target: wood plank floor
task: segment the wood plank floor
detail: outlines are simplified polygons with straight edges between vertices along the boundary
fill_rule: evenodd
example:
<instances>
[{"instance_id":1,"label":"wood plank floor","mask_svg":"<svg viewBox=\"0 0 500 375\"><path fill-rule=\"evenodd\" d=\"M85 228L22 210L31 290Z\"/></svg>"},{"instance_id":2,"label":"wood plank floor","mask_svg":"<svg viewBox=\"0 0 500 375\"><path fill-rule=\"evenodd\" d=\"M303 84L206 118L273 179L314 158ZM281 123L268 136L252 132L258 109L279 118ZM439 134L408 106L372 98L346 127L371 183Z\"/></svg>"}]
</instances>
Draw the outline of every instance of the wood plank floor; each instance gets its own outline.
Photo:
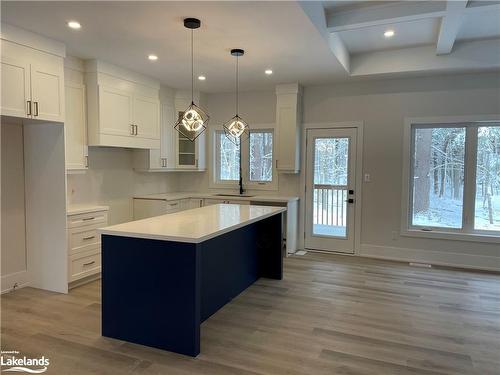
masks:
<instances>
[{"instance_id":1,"label":"wood plank floor","mask_svg":"<svg viewBox=\"0 0 500 375\"><path fill-rule=\"evenodd\" d=\"M44 355L52 360L47 374L214 374L385 374L500 374L500 275L441 269L421 269L398 263L349 257L309 254L285 259L285 277L283 281L261 279L204 323L202 327L201 353L197 359L106 338L100 337L100 281L74 289L68 296L27 288L2 296L2 350L17 350L28 357Z\"/></svg>"}]
</instances>

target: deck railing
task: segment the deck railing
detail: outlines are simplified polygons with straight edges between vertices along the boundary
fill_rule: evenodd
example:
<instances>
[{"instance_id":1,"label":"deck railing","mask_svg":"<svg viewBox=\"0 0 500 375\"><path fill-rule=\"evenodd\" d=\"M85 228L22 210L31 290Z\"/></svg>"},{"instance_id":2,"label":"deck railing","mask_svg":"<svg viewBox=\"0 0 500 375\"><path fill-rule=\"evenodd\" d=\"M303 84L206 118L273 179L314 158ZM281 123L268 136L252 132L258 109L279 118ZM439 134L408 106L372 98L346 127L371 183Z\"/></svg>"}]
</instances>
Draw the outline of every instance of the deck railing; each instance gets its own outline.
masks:
<instances>
[{"instance_id":1,"label":"deck railing","mask_svg":"<svg viewBox=\"0 0 500 375\"><path fill-rule=\"evenodd\" d=\"M314 184L313 191L313 223L315 224L335 226L346 226L346 217L347 215L345 202L347 198L348 192L347 186L343 185Z\"/></svg>"}]
</instances>

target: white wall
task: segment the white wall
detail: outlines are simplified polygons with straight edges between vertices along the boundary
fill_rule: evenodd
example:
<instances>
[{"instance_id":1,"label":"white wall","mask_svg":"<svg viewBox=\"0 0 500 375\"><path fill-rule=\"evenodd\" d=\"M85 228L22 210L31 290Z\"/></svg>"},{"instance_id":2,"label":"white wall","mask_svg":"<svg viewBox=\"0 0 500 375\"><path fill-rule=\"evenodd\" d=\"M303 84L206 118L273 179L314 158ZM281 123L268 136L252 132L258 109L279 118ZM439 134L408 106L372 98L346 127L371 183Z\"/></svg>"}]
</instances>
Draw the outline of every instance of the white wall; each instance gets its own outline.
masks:
<instances>
[{"instance_id":1,"label":"white wall","mask_svg":"<svg viewBox=\"0 0 500 375\"><path fill-rule=\"evenodd\" d=\"M139 173L134 171L132 167L132 151L128 149L99 147L90 147L89 152L89 168L84 174L68 174L67 179L67 193L68 203L93 203L109 206L109 223L114 224L132 220L133 215L132 196L136 194L149 194L173 191L177 191L176 173Z\"/></svg>"},{"instance_id":2,"label":"white wall","mask_svg":"<svg viewBox=\"0 0 500 375\"><path fill-rule=\"evenodd\" d=\"M25 227L26 218L25 213L24 157L23 138L23 126L20 124L10 124L2 123L1 128L1 184L1 215L2 219L1 224L1 267L2 283L11 285L6 278L10 275L17 273L22 273L27 271L27 261Z\"/></svg>"},{"instance_id":3,"label":"white wall","mask_svg":"<svg viewBox=\"0 0 500 375\"><path fill-rule=\"evenodd\" d=\"M480 266L489 264L500 269L500 245L468 242L401 237L397 234L393 240L393 232L399 233L401 213L402 149L404 117L447 116L500 113L500 75L496 73L482 74L454 75L356 82L304 88L303 103L303 113L304 123L331 123L349 121L364 121L363 171L371 174L372 182L363 184L361 240L362 244L360 252L364 255L443 263L448 263L451 258L457 259L456 265L476 264ZM241 113L249 123L275 121L275 96L274 91L243 94L240 99ZM212 124L223 121L233 115L232 94L215 94L208 97L208 108ZM197 175L190 172L179 179L179 187L183 190L208 190L208 174ZM301 195L299 175L279 175L279 194Z\"/></svg>"}]
</instances>

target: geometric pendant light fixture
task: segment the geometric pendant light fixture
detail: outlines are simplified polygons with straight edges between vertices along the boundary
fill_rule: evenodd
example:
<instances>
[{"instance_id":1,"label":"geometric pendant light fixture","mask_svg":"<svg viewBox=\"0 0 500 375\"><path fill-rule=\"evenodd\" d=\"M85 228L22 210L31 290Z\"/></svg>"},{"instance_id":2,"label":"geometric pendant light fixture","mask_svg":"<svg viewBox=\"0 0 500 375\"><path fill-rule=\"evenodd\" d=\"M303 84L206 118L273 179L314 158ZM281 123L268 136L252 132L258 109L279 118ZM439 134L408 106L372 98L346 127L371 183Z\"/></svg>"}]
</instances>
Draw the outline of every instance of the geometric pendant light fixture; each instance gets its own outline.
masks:
<instances>
[{"instance_id":1,"label":"geometric pendant light fixture","mask_svg":"<svg viewBox=\"0 0 500 375\"><path fill-rule=\"evenodd\" d=\"M228 121L223 125L224 131L227 138L237 145L242 141L249 138L249 127L247 123L239 116L239 58L245 54L243 49L231 49L231 55L236 57L236 112L235 116Z\"/></svg>"},{"instance_id":2,"label":"geometric pendant light fixture","mask_svg":"<svg viewBox=\"0 0 500 375\"><path fill-rule=\"evenodd\" d=\"M185 111L181 113L174 127L178 132L191 141L194 141L199 135L205 131L208 124L209 118L208 114L194 103L194 64L193 37L194 29L198 29L201 25L201 20L194 18L187 18L183 20L186 28L191 30L191 89L192 97L191 103Z\"/></svg>"}]
</instances>

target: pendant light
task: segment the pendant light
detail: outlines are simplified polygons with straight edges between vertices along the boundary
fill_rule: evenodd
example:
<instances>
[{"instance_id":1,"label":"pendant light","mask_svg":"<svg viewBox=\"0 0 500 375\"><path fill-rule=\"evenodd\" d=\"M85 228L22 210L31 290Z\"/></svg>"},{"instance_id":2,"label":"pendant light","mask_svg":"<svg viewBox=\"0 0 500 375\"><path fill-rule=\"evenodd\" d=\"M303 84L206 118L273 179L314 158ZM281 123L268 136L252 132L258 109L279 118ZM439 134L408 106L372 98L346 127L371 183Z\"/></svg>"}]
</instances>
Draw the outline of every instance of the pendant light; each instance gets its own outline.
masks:
<instances>
[{"instance_id":1,"label":"pendant light","mask_svg":"<svg viewBox=\"0 0 500 375\"><path fill-rule=\"evenodd\" d=\"M191 89L192 99L191 103L187 109L179 115L179 118L174 127L178 132L191 141L194 141L206 129L209 119L208 114L194 103L194 64L193 39L194 29L198 29L201 25L201 20L194 18L187 18L183 20L186 28L191 30Z\"/></svg>"},{"instance_id":2,"label":"pendant light","mask_svg":"<svg viewBox=\"0 0 500 375\"><path fill-rule=\"evenodd\" d=\"M224 130L225 134L233 143L237 144L241 140L247 139L249 136L249 127L247 123L239 116L239 57L244 55L244 49L231 49L231 55L236 57L236 115L231 119L223 125Z\"/></svg>"}]
</instances>

